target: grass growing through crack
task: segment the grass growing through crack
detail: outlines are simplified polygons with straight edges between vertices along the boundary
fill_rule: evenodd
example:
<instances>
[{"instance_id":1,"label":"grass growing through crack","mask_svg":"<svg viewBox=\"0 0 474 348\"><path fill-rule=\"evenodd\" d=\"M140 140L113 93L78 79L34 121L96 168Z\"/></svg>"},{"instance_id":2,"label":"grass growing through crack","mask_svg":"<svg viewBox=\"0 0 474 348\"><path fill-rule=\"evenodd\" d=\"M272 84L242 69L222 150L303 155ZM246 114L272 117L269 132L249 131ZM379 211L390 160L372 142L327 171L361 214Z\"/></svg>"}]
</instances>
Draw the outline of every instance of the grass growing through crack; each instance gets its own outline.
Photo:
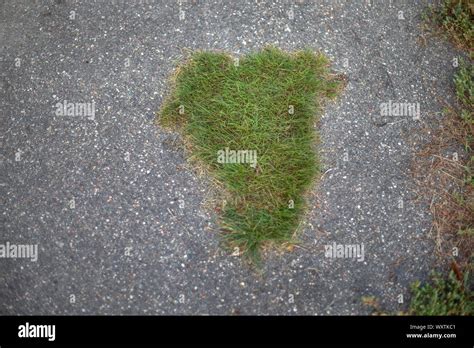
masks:
<instances>
[{"instance_id":1,"label":"grass growing through crack","mask_svg":"<svg viewBox=\"0 0 474 348\"><path fill-rule=\"evenodd\" d=\"M270 244L279 245L290 241L304 209L304 194L319 171L318 157L314 150L316 135L313 127L325 99L334 98L341 87L341 83L329 70L329 61L325 56L308 51L304 51L288 54L276 48L269 47L259 52L250 54L239 61L224 53L206 52L194 52L186 63L180 67L175 77L174 90L159 112L159 123L163 126L177 129L182 133L192 158L197 159L222 186L227 204L222 208L221 219L224 239L231 248L236 247L253 261L258 261L262 247ZM255 151L257 163L220 163L218 156L228 149L228 155L233 151ZM247 157L241 153L240 162ZM232 157L224 157L231 162Z\"/></svg>"}]
</instances>

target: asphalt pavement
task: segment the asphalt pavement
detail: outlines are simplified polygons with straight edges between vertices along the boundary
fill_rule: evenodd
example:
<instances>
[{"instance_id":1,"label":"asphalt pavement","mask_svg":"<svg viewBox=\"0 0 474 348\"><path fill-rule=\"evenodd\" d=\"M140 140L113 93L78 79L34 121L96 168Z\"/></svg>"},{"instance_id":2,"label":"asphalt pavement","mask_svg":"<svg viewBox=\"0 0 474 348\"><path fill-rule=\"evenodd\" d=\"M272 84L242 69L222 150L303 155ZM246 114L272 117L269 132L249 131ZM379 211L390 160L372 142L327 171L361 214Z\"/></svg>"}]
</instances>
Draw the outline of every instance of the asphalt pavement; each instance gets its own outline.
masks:
<instances>
[{"instance_id":1,"label":"asphalt pavement","mask_svg":"<svg viewBox=\"0 0 474 348\"><path fill-rule=\"evenodd\" d=\"M48 1L0 0L0 53L1 161L0 165L1 221L0 243L38 244L38 261L16 258L0 258L0 314L278 314L315 315L370 314L370 309L362 304L363 296L375 296L387 311L406 309L411 282L426 279L434 264L431 219L426 205L415 203L414 184L409 172L413 149L406 136L421 134L421 126L441 109L441 101L453 97L451 81L454 69L452 59L460 53L437 37L424 44L420 22L426 3L410 1L172 1L138 0L80 1L64 0ZM321 150L324 160L324 175L311 196L309 213L301 225L301 244L283 255L270 250L265 256L261 271L257 272L220 247L216 215L205 203L210 187L208 179L199 177L188 167L178 139L157 126L153 119L169 89L169 78L188 50L223 50L239 56L270 44L289 50L308 48L325 52L332 59L335 72L346 74L348 85L338 100L327 105L320 123ZM380 116L380 104L391 102L420 103L420 119ZM364 245L364 258L326 258L325 245ZM58 103L93 106L94 114L69 116L58 113Z\"/></svg>"}]
</instances>

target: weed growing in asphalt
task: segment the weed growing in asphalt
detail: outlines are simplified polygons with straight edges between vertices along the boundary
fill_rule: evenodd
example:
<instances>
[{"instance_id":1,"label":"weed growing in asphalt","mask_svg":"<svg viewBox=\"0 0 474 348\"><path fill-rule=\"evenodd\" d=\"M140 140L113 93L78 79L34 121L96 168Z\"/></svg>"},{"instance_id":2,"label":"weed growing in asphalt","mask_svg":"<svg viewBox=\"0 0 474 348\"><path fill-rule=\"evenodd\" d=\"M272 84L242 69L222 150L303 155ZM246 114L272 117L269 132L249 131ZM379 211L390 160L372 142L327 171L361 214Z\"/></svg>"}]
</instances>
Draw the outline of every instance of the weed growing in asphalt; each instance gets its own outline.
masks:
<instances>
[{"instance_id":1,"label":"weed growing in asphalt","mask_svg":"<svg viewBox=\"0 0 474 348\"><path fill-rule=\"evenodd\" d=\"M255 261L259 260L262 247L269 245L283 245L294 241L293 236L305 207L304 195L320 170L319 158L315 150L317 135L314 126L325 99L336 97L342 86L341 80L329 71L329 61L324 55L306 50L290 54L269 46L263 50L238 59L224 53L208 52L194 52L174 76L174 89L160 111L158 120L160 125L180 131L184 137L190 157L198 162L220 184L222 196L226 201L221 210L221 225L226 245Z\"/></svg>"}]
</instances>

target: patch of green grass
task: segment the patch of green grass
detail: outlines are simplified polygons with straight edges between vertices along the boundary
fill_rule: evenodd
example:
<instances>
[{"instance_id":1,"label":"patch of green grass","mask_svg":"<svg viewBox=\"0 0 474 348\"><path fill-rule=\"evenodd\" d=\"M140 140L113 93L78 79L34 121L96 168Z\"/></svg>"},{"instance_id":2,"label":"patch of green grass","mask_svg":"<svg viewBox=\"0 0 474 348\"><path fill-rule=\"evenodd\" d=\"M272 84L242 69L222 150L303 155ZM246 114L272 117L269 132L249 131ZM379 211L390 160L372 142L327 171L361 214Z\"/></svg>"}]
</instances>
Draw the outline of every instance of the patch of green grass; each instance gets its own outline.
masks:
<instances>
[{"instance_id":1,"label":"patch of green grass","mask_svg":"<svg viewBox=\"0 0 474 348\"><path fill-rule=\"evenodd\" d=\"M465 112L472 113L474 106L474 65L467 63L463 60L461 60L459 68L454 77L455 88L456 90L456 95L458 100ZM473 123L472 114L470 118L465 120L471 124Z\"/></svg>"},{"instance_id":2,"label":"patch of green grass","mask_svg":"<svg viewBox=\"0 0 474 348\"><path fill-rule=\"evenodd\" d=\"M474 47L474 5L471 0L445 0L438 8L430 7L429 12L425 16L425 20L433 24L444 32L451 40L454 44L464 49L470 50L472 51Z\"/></svg>"},{"instance_id":3,"label":"patch of green grass","mask_svg":"<svg viewBox=\"0 0 474 348\"><path fill-rule=\"evenodd\" d=\"M421 286L420 282L415 282L412 286L412 297L408 314L413 315L450 316L451 315L474 315L474 293L469 288L468 273L465 274L463 281L457 279L455 274L452 270L447 279L443 279L439 274L433 274L432 283Z\"/></svg>"},{"instance_id":4,"label":"patch of green grass","mask_svg":"<svg viewBox=\"0 0 474 348\"><path fill-rule=\"evenodd\" d=\"M172 93L159 112L159 125L179 130L182 134L192 158L197 160L220 184L227 203L222 210L221 223L227 245L238 249L253 260L258 261L262 247L268 245L280 245L291 240L305 207L304 195L320 170L319 158L313 149L318 136L313 128L325 99L336 97L342 86L341 80L329 71L329 61L324 55L306 50L290 54L269 46L261 51L247 55L238 61L226 53L206 52L195 52L177 72ZM256 151L256 163L220 163L219 156L226 148L230 151Z\"/></svg>"}]
</instances>

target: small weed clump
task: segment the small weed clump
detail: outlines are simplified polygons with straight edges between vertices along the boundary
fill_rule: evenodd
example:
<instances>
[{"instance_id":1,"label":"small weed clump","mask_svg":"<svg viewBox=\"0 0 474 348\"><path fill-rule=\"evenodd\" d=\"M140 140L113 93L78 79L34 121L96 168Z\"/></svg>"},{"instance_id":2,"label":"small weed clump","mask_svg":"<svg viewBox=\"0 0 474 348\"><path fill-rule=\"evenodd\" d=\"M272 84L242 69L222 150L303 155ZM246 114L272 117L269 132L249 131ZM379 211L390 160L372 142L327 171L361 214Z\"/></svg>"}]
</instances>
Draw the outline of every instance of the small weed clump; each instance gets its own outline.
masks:
<instances>
[{"instance_id":1,"label":"small weed clump","mask_svg":"<svg viewBox=\"0 0 474 348\"><path fill-rule=\"evenodd\" d=\"M362 304L371 310L371 315L379 316L392 315L404 316L408 315L415 316L472 316L474 313L474 293L470 288L470 281L468 271L463 276L455 263L452 263L453 270L445 277L436 272L431 273L431 282L422 285L419 281L412 283L411 288L411 297L408 310L404 311L393 312L387 311L382 308L378 299L373 296L362 297Z\"/></svg>"},{"instance_id":2,"label":"small weed clump","mask_svg":"<svg viewBox=\"0 0 474 348\"><path fill-rule=\"evenodd\" d=\"M474 122L474 116L473 118L474 108L474 65L469 64L462 60L460 67L454 78L455 87L456 91L456 95L461 108L461 118L466 124L466 126L472 126Z\"/></svg>"},{"instance_id":3,"label":"small weed clump","mask_svg":"<svg viewBox=\"0 0 474 348\"><path fill-rule=\"evenodd\" d=\"M438 32L446 36L457 46L466 50L472 51L474 48L474 6L471 0L445 0L440 7L430 7L425 15L425 21L432 26L438 29Z\"/></svg>"},{"instance_id":4,"label":"small weed clump","mask_svg":"<svg viewBox=\"0 0 474 348\"><path fill-rule=\"evenodd\" d=\"M440 316L450 316L454 315L461 316L474 315L474 294L469 288L468 273L464 274L464 279L458 279L455 272L452 271L446 280L438 274L434 273L432 277L432 283L421 286L420 282L415 282L411 287L412 297L408 314L413 315Z\"/></svg>"},{"instance_id":5,"label":"small weed clump","mask_svg":"<svg viewBox=\"0 0 474 348\"><path fill-rule=\"evenodd\" d=\"M262 247L269 244L280 245L286 242L290 243L304 208L304 194L320 170L318 156L313 149L317 139L314 125L324 100L335 97L343 84L338 77L330 73L328 60L325 56L307 50L289 54L275 48L270 47L244 57L239 60L224 53L204 52L193 53L186 64L179 68L174 80L174 89L159 113L159 122L162 126L174 128L183 135L189 153L219 184L226 202L221 208L221 224L227 245L257 262Z\"/></svg>"}]
</instances>

